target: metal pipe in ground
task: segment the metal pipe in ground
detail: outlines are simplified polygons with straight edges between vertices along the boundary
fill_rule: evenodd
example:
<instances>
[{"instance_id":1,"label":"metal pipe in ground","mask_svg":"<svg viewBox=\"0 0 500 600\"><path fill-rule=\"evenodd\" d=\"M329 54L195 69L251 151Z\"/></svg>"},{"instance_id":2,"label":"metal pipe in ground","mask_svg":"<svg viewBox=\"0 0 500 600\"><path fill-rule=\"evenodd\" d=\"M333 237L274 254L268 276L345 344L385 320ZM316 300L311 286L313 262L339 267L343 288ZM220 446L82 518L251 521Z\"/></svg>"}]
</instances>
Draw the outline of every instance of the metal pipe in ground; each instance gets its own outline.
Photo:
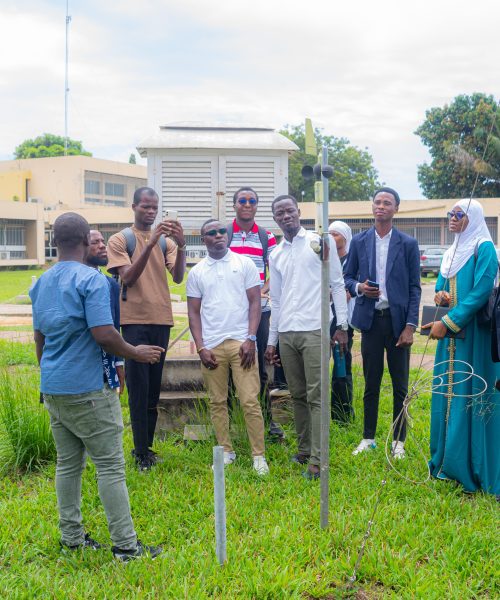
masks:
<instances>
[{"instance_id":1,"label":"metal pipe in ground","mask_svg":"<svg viewBox=\"0 0 500 600\"><path fill-rule=\"evenodd\" d=\"M330 350L330 299L329 276L329 252L328 215L329 198L328 193L328 178L322 175L322 203L319 224L320 222L319 232L322 238L323 250L321 268L321 387L321 428L320 443L321 447L320 468L321 477L320 482L320 525L323 530L329 526L329 458L330 446L329 442L330 430L330 397L329 390L330 376L329 372ZM322 171L328 163L328 147L323 146L321 159Z\"/></svg>"},{"instance_id":2,"label":"metal pipe in ground","mask_svg":"<svg viewBox=\"0 0 500 600\"><path fill-rule=\"evenodd\" d=\"M224 450L222 446L214 446L213 451L214 494L215 525L216 541L216 554L219 564L222 565L226 562L227 557L226 550L226 520L225 497L224 459Z\"/></svg>"}]
</instances>

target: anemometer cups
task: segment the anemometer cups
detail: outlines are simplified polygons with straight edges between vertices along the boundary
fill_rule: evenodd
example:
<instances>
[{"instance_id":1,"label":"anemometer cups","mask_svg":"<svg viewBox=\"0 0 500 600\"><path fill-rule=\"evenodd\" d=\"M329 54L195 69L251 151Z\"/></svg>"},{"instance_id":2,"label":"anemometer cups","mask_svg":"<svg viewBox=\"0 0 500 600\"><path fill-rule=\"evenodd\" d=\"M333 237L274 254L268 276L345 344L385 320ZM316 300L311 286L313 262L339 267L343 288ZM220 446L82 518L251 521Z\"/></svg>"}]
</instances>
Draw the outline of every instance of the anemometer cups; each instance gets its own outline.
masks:
<instances>
[{"instance_id":1,"label":"anemometer cups","mask_svg":"<svg viewBox=\"0 0 500 600\"><path fill-rule=\"evenodd\" d=\"M320 163L316 163L313 167L309 165L304 165L301 171L302 176L306 180L310 180L314 177L318 181L320 181L322 175L329 180L333 175L333 168L329 165L325 165L322 170Z\"/></svg>"},{"instance_id":2,"label":"anemometer cups","mask_svg":"<svg viewBox=\"0 0 500 600\"><path fill-rule=\"evenodd\" d=\"M306 180L310 180L312 179L314 175L313 171L313 167L309 165L304 165L301 171L302 177Z\"/></svg>"}]
</instances>

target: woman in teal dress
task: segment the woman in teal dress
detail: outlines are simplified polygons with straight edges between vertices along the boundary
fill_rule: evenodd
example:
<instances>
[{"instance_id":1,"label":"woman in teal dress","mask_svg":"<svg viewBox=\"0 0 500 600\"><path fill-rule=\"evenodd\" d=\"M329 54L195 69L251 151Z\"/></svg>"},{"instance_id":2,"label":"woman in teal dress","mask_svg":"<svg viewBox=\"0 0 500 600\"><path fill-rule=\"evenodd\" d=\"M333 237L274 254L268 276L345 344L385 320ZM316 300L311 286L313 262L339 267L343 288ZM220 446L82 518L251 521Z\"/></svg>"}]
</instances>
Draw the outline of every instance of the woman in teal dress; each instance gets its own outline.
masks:
<instances>
[{"instance_id":1,"label":"woman in teal dress","mask_svg":"<svg viewBox=\"0 0 500 600\"><path fill-rule=\"evenodd\" d=\"M496 251L484 219L482 207L478 201L466 199L457 203L449 214L449 230L455 234L455 240L444 256L436 286L436 304L450 307L449 312L440 320L423 326L431 329L430 337L439 340L435 360L431 415L430 472L435 478L457 480L466 492L474 492L480 489L496 495L500 494L500 394L495 388L496 381L500 376L500 368L491 360L491 327L478 322L477 314L488 300L494 287L498 269ZM455 333L465 329L464 339L445 337L448 331ZM458 372L470 371L472 366L474 376Z\"/></svg>"}]
</instances>

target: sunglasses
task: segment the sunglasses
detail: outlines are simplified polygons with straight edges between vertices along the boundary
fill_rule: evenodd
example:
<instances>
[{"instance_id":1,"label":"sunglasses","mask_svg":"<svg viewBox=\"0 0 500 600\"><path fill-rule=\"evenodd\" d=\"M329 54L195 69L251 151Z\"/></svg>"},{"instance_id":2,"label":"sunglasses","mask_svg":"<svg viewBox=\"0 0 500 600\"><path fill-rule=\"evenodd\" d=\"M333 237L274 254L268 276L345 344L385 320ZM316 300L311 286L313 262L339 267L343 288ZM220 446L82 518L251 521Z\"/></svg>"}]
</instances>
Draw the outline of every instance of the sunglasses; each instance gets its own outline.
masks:
<instances>
[{"instance_id":1,"label":"sunglasses","mask_svg":"<svg viewBox=\"0 0 500 600\"><path fill-rule=\"evenodd\" d=\"M253 206L253 205L257 204L257 200L254 198L240 198L239 197L238 202L240 205L244 205L249 204Z\"/></svg>"},{"instance_id":2,"label":"sunglasses","mask_svg":"<svg viewBox=\"0 0 500 600\"><path fill-rule=\"evenodd\" d=\"M221 228L217 229L214 229L206 231L205 230L204 236L210 236L212 237L217 235L218 234L223 235L227 233L227 228Z\"/></svg>"},{"instance_id":3,"label":"sunglasses","mask_svg":"<svg viewBox=\"0 0 500 600\"><path fill-rule=\"evenodd\" d=\"M466 216L466 213L461 211L451 211L447 212L448 219L452 219L453 217L460 221L462 219Z\"/></svg>"}]
</instances>

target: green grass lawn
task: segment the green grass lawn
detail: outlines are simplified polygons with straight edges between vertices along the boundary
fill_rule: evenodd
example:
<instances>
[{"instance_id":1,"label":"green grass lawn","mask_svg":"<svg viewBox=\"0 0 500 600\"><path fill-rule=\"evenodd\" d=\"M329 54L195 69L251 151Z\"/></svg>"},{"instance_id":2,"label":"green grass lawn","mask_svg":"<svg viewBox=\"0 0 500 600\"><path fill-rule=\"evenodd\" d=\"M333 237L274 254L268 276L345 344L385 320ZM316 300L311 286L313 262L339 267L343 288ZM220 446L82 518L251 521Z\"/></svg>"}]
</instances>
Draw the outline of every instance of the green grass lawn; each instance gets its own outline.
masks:
<instances>
[{"instance_id":1,"label":"green grass lawn","mask_svg":"<svg viewBox=\"0 0 500 600\"><path fill-rule=\"evenodd\" d=\"M14 303L17 295L27 294L32 281L32 276L38 277L43 273L44 269L32 269L28 270L0 271L0 303Z\"/></svg>"},{"instance_id":2,"label":"green grass lawn","mask_svg":"<svg viewBox=\"0 0 500 600\"><path fill-rule=\"evenodd\" d=\"M136 472L130 454L132 443L128 411L123 400L128 487L136 529L144 543L164 543L165 553L155 561L143 560L124 565L113 562L109 550L60 555L53 463L37 473L11 475L0 480L0 598L173 598L200 599L349 598L345 589L383 479L387 479L352 596L359 599L386 598L464 599L475 598L498 598L498 506L493 496L464 494L453 482L430 481L423 484L411 483L387 470L382 443L390 425L389 379L384 379L380 412L378 449L355 458L350 453L362 436L361 419L362 378L357 367L355 373L356 424L346 428L331 426L331 525L326 531L319 528L319 482L306 482L288 458L296 449L292 428L287 426L287 443L266 447L271 473L265 480L253 475L246 436L241 431L234 444L239 460L226 470L228 563L221 569L216 562L214 545L213 478L210 466L214 441L183 443L179 436L171 434L155 446L165 461L148 474ZM429 394L424 391L412 407L413 425L407 443L408 459L399 465L406 478L425 480L429 429ZM94 467L89 464L83 478L83 512L87 530L102 543L110 544L103 510L98 497ZM27 378L33 355L17 355L18 366L9 371L30 382L32 403L38 402L36 378Z\"/></svg>"},{"instance_id":3,"label":"green grass lawn","mask_svg":"<svg viewBox=\"0 0 500 600\"><path fill-rule=\"evenodd\" d=\"M43 273L45 269L33 269L29 270L0 271L0 303L15 302L16 295L27 294L32 280L32 276L39 276ZM183 281L181 284L175 284L172 280L170 273L167 273L170 290L172 294L176 294L181 296L181 300L186 301L185 287L187 278L187 271Z\"/></svg>"}]
</instances>

